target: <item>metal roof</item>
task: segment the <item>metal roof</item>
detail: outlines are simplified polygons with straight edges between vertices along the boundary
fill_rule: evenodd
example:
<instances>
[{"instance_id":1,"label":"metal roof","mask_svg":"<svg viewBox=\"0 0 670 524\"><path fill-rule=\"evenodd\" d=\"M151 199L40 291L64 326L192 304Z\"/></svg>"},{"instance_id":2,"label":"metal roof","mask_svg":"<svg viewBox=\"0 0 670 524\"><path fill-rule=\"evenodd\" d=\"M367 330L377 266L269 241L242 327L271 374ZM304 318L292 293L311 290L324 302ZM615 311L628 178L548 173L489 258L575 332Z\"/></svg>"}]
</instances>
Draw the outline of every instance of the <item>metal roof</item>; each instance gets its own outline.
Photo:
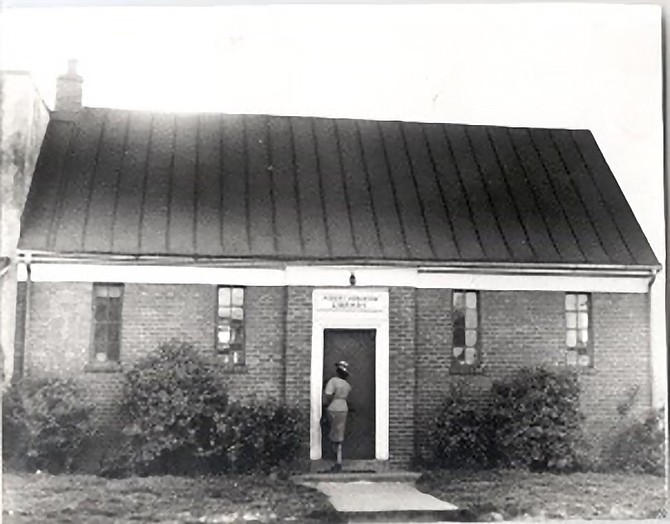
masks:
<instances>
[{"instance_id":1,"label":"metal roof","mask_svg":"<svg viewBox=\"0 0 670 524\"><path fill-rule=\"evenodd\" d=\"M590 131L259 115L177 114L86 108L74 113L54 113L47 129L23 217L20 244L22 250L61 254L135 255L295 260L499 263L655 266L659 264Z\"/></svg>"}]
</instances>

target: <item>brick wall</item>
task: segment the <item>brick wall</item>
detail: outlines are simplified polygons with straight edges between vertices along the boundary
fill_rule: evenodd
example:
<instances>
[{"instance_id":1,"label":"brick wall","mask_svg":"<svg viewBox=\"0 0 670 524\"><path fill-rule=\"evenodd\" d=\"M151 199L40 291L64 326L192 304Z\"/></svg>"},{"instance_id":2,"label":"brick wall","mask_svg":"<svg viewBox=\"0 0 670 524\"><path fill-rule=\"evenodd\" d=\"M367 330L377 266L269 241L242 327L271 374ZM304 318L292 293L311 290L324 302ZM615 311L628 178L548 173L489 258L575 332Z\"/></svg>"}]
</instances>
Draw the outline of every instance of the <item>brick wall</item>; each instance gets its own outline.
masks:
<instances>
[{"instance_id":1,"label":"brick wall","mask_svg":"<svg viewBox=\"0 0 670 524\"><path fill-rule=\"evenodd\" d=\"M389 365L389 441L390 461L392 466L407 467L414 455L414 419L416 378L415 373L415 296L416 290L411 288L392 288L389 292Z\"/></svg>"},{"instance_id":2,"label":"brick wall","mask_svg":"<svg viewBox=\"0 0 670 524\"><path fill-rule=\"evenodd\" d=\"M106 422L118 416L116 408L121 392L121 374L112 372L92 372L85 369L89 360L91 319L92 285L84 283L31 283L25 368L26 374L48 374L62 376L78 376L89 388L98 405L97 411ZM172 338L187 341L212 356L215 338L216 287L204 285L179 285L129 284L125 286L122 315L121 360L125 367ZM281 398L283 394L284 352L284 318L286 289L279 287L246 288L246 334L247 372L222 373L229 385L231 398L241 399L253 396Z\"/></svg>"},{"instance_id":3,"label":"brick wall","mask_svg":"<svg viewBox=\"0 0 670 524\"><path fill-rule=\"evenodd\" d=\"M287 401L298 404L306 415L310 412L311 343L312 337L312 287L288 287L287 292L286 325L285 386L285 396ZM307 459L309 455L310 426L306 424L303 437L301 456Z\"/></svg>"},{"instance_id":4,"label":"brick wall","mask_svg":"<svg viewBox=\"0 0 670 524\"><path fill-rule=\"evenodd\" d=\"M419 451L425 457L426 449L425 432L433 415L452 384L460 383L474 397L485 401L485 394L493 381L505 377L521 366L542 364L557 365L564 363L565 333L564 292L479 292L480 338L485 370L480 374L455 375L450 373L450 356L452 348L451 315L451 290L422 289L417 291L417 436ZM585 430L597 446L602 436L610 434L622 421L616 406L628 397L633 388L638 387L633 411L638 413L651 406L651 385L648 296L639 294L593 294L591 320L593 324L595 368L581 371L582 395L582 409L586 416Z\"/></svg>"},{"instance_id":5,"label":"brick wall","mask_svg":"<svg viewBox=\"0 0 670 524\"><path fill-rule=\"evenodd\" d=\"M392 288L389 296L390 344L390 460L395 467L406 467L417 452L425 453L425 429L451 384L460 383L476 398L483 398L492 381L523 365L563 362L565 339L563 292L480 292L481 349L486 367L482 373L471 375L450 374L451 341L451 290ZM311 287L246 288L246 341L248 372L228 375L232 397L243 398L256 394L285 399L309 412L312 322ZM647 295L593 294L592 315L595 346L595 368L582 372L583 409L587 417L585 428L595 438L612 432L613 427L623 422L616 408L637 388L631 417L651 405L649 330L649 304ZM120 391L121 374L84 372L89 356L91 313L91 284L67 283L35 283L31 284L25 364L26 375L41 373L82 376L105 417L112 417ZM171 337L189 341L206 351L213 349L216 300L215 286L197 285L129 285L125 287L123 311L122 361L131 362ZM304 456L308 456L309 429L306 425Z\"/></svg>"}]
</instances>

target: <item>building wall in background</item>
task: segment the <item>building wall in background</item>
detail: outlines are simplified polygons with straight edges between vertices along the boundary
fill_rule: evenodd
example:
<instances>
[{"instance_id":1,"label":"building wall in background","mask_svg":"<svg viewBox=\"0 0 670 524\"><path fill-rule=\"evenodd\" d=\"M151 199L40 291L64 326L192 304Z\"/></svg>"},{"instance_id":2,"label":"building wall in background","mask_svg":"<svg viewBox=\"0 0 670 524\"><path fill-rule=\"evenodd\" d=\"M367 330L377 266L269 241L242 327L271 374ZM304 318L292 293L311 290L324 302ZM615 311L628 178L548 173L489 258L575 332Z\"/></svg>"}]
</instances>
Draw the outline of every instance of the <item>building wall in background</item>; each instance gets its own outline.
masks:
<instances>
[{"instance_id":1,"label":"building wall in background","mask_svg":"<svg viewBox=\"0 0 670 524\"><path fill-rule=\"evenodd\" d=\"M13 359L16 294L16 248L19 236L21 215L29 189L34 168L49 117L49 112L29 73L22 71L0 71L0 255L10 258L10 264L7 272L0 282L0 342L4 355L4 366L6 377L11 376L13 368Z\"/></svg>"}]
</instances>

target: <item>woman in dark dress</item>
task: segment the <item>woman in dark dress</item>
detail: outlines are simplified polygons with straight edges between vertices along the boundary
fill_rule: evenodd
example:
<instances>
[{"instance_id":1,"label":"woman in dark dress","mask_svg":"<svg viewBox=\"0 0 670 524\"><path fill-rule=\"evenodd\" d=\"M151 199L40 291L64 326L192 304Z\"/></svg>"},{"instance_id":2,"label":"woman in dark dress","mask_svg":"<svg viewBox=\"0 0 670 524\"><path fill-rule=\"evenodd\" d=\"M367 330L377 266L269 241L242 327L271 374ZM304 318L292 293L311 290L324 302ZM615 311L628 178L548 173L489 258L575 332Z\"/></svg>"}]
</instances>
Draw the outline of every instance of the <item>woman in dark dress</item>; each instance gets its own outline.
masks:
<instances>
[{"instance_id":1,"label":"woman in dark dress","mask_svg":"<svg viewBox=\"0 0 670 524\"><path fill-rule=\"evenodd\" d=\"M336 376L330 379L326 385L324 392L324 403L330 427L329 438L336 454L337 459L336 463L333 467L333 471L341 471L342 467L342 446L344 439L346 425L346 421L349 409L347 399L352 387L347 380L349 373L349 367L347 361L340 361L335 364L336 370Z\"/></svg>"}]
</instances>

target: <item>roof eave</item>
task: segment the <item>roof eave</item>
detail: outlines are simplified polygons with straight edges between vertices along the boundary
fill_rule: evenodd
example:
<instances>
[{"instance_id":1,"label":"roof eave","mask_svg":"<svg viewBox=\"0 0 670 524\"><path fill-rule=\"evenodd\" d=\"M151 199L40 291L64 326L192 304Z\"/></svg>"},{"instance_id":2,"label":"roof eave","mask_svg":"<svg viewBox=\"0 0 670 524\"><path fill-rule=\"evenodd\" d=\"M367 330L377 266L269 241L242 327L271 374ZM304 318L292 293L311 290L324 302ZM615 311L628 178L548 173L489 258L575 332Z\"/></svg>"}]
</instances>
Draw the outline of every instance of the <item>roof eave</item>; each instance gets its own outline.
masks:
<instances>
[{"instance_id":1,"label":"roof eave","mask_svg":"<svg viewBox=\"0 0 670 524\"><path fill-rule=\"evenodd\" d=\"M100 254L86 253L59 253L35 250L20 249L18 253L22 260L31 262L54 263L60 262L75 263L100 263L113 264L168 265L179 266L195 264L205 266L279 267L308 265L317 266L327 266L409 268L416 269L420 272L440 272L553 275L562 274L591 274L595 276L627 276L654 277L662 268L661 264L649 265L640 264L636 265L608 264L515 262L408 260L356 258L339 258L261 257L226 257L150 255Z\"/></svg>"}]
</instances>

